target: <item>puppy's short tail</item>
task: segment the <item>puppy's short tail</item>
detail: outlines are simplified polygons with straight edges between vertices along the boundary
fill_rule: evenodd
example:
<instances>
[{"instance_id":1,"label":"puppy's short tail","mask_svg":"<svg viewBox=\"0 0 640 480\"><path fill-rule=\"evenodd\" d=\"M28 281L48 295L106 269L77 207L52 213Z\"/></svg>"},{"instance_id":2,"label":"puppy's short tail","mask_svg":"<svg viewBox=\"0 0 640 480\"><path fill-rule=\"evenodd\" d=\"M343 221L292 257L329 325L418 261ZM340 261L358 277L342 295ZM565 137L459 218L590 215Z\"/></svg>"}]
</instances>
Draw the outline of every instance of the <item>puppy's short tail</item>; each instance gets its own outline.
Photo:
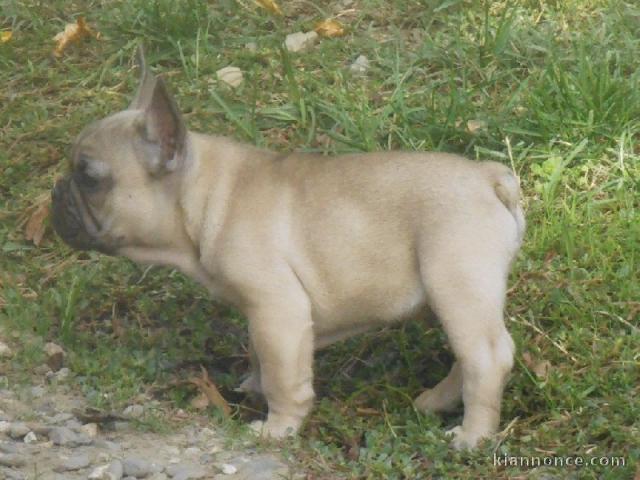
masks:
<instances>
[{"instance_id":1,"label":"puppy's short tail","mask_svg":"<svg viewBox=\"0 0 640 480\"><path fill-rule=\"evenodd\" d=\"M494 190L498 198L511 213L513 216L517 226L518 241L521 242L523 238L526 224L523 211L520 202L520 192L519 183L516 177L509 169L502 165L495 169L497 170L494 179Z\"/></svg>"}]
</instances>

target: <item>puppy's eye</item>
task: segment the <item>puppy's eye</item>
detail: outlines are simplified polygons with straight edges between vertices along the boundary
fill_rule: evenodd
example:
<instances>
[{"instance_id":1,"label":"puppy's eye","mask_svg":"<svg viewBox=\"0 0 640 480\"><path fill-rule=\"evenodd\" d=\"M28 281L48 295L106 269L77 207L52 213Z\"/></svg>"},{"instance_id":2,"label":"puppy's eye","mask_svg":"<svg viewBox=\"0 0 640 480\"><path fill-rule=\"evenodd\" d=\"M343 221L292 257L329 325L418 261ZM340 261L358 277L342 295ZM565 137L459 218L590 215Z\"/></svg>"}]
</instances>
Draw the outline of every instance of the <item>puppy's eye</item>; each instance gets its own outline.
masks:
<instances>
[{"instance_id":1,"label":"puppy's eye","mask_svg":"<svg viewBox=\"0 0 640 480\"><path fill-rule=\"evenodd\" d=\"M87 170L83 170L78 172L78 181L81 185L86 187L90 189L97 187L99 183L99 179L91 176L85 171Z\"/></svg>"},{"instance_id":2,"label":"puppy's eye","mask_svg":"<svg viewBox=\"0 0 640 480\"><path fill-rule=\"evenodd\" d=\"M100 179L93 176L89 173L89 163L87 157L84 155L80 155L79 161L76 169L74 173L74 177L77 183L82 186L88 189L93 189L97 187L100 183Z\"/></svg>"}]
</instances>

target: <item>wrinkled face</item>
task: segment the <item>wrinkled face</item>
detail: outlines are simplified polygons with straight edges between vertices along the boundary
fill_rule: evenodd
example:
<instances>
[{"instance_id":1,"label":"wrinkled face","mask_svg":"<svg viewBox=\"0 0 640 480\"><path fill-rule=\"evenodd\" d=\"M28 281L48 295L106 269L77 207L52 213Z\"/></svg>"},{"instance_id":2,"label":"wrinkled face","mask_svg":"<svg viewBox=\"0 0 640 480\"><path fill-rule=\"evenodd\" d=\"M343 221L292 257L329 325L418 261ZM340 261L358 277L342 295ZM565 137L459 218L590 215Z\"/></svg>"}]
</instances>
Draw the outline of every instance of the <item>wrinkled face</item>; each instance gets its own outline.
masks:
<instances>
[{"instance_id":1,"label":"wrinkled face","mask_svg":"<svg viewBox=\"0 0 640 480\"><path fill-rule=\"evenodd\" d=\"M117 254L128 248L170 248L179 229L178 186L184 154L185 133L184 126L175 105L162 81L146 72L136 99L130 108L89 125L78 137L72 149L70 173L56 183L52 191L52 223L59 236L73 248L85 250L91 249L110 254Z\"/></svg>"}]
</instances>

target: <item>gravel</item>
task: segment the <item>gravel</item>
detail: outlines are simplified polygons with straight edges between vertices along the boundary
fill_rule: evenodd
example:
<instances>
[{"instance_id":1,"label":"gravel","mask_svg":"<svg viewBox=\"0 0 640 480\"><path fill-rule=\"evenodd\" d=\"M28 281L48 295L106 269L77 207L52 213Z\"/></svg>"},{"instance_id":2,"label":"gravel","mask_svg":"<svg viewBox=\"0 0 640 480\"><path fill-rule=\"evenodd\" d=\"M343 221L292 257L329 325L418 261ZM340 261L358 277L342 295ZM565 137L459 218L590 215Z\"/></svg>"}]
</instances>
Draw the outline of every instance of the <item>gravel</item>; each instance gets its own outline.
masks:
<instances>
[{"instance_id":1,"label":"gravel","mask_svg":"<svg viewBox=\"0 0 640 480\"><path fill-rule=\"evenodd\" d=\"M38 480L197 480L201 479L246 480L277 480L284 471L284 478L291 478L288 468L273 455L256 455L254 443L249 442L235 450L225 448L226 441L222 433L215 429L200 426L206 417L185 418L181 429L168 433L141 432L130 427L131 423L115 420L130 428L114 428L114 420L93 420L93 416L77 413L87 409L86 404L77 394L69 394L70 386L53 384L42 387L42 399L34 398L32 386L26 386L20 396L7 389L0 390L0 480L30 480L33 471L38 471ZM132 405L128 413L144 412L149 409L150 403ZM20 421L23 417L32 420L34 412L38 423ZM153 410L162 408L154 403Z\"/></svg>"}]
</instances>

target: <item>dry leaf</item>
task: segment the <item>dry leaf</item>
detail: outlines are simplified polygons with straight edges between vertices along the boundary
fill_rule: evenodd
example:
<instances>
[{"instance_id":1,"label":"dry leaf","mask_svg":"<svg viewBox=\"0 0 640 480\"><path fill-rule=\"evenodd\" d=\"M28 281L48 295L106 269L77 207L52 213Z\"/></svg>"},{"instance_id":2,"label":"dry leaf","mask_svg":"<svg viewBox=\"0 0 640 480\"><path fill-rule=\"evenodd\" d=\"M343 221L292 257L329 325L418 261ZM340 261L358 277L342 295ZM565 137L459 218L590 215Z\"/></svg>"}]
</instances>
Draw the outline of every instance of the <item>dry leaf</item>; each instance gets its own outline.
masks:
<instances>
[{"instance_id":1,"label":"dry leaf","mask_svg":"<svg viewBox=\"0 0 640 480\"><path fill-rule=\"evenodd\" d=\"M552 365L549 361L545 360L537 362L533 360L532 355L528 352L524 352L522 355L523 362L528 369L530 370L540 379L546 380L551 369Z\"/></svg>"},{"instance_id":2,"label":"dry leaf","mask_svg":"<svg viewBox=\"0 0 640 480\"><path fill-rule=\"evenodd\" d=\"M256 3L262 7L266 9L272 13L278 15L282 15L282 12L279 6L275 1L276 0L256 0Z\"/></svg>"},{"instance_id":3,"label":"dry leaf","mask_svg":"<svg viewBox=\"0 0 640 480\"><path fill-rule=\"evenodd\" d=\"M31 241L38 247L41 242L46 229L45 220L48 217L50 205L50 201L48 200L39 205L30 216L25 227L25 236L26 240Z\"/></svg>"},{"instance_id":4,"label":"dry leaf","mask_svg":"<svg viewBox=\"0 0 640 480\"><path fill-rule=\"evenodd\" d=\"M322 37L337 37L345 35L345 30L342 24L336 20L332 19L327 19L315 25L315 32Z\"/></svg>"},{"instance_id":5,"label":"dry leaf","mask_svg":"<svg viewBox=\"0 0 640 480\"><path fill-rule=\"evenodd\" d=\"M67 24L63 32L58 33L54 38L57 43L53 53L57 57L61 57L65 49L72 43L80 41L83 38L89 36L99 38L99 34L90 29L86 23L84 17L79 16L75 24Z\"/></svg>"},{"instance_id":6,"label":"dry leaf","mask_svg":"<svg viewBox=\"0 0 640 480\"><path fill-rule=\"evenodd\" d=\"M545 380L548 378L549 372L551 369L552 365L549 361L545 360L540 362L539 362L534 365L533 371L538 378Z\"/></svg>"},{"instance_id":7,"label":"dry leaf","mask_svg":"<svg viewBox=\"0 0 640 480\"><path fill-rule=\"evenodd\" d=\"M0 43L6 43L10 41L12 39L13 33L12 31L2 31L4 32L0 32Z\"/></svg>"},{"instance_id":8,"label":"dry leaf","mask_svg":"<svg viewBox=\"0 0 640 480\"><path fill-rule=\"evenodd\" d=\"M200 389L201 393L205 395L208 400L208 402L220 408L226 416L229 416L231 412L230 406L218 390L216 386L211 380L205 368L201 365L202 377L194 377L188 380L189 382L195 385Z\"/></svg>"},{"instance_id":9,"label":"dry leaf","mask_svg":"<svg viewBox=\"0 0 640 480\"><path fill-rule=\"evenodd\" d=\"M192 407L198 410L202 410L209 406L210 403L208 397L203 393L201 393L192 399L190 403Z\"/></svg>"},{"instance_id":10,"label":"dry leaf","mask_svg":"<svg viewBox=\"0 0 640 480\"><path fill-rule=\"evenodd\" d=\"M486 130L487 126L487 122L486 122L482 120L469 120L467 123L467 130L468 132L473 134L482 130Z\"/></svg>"}]
</instances>

